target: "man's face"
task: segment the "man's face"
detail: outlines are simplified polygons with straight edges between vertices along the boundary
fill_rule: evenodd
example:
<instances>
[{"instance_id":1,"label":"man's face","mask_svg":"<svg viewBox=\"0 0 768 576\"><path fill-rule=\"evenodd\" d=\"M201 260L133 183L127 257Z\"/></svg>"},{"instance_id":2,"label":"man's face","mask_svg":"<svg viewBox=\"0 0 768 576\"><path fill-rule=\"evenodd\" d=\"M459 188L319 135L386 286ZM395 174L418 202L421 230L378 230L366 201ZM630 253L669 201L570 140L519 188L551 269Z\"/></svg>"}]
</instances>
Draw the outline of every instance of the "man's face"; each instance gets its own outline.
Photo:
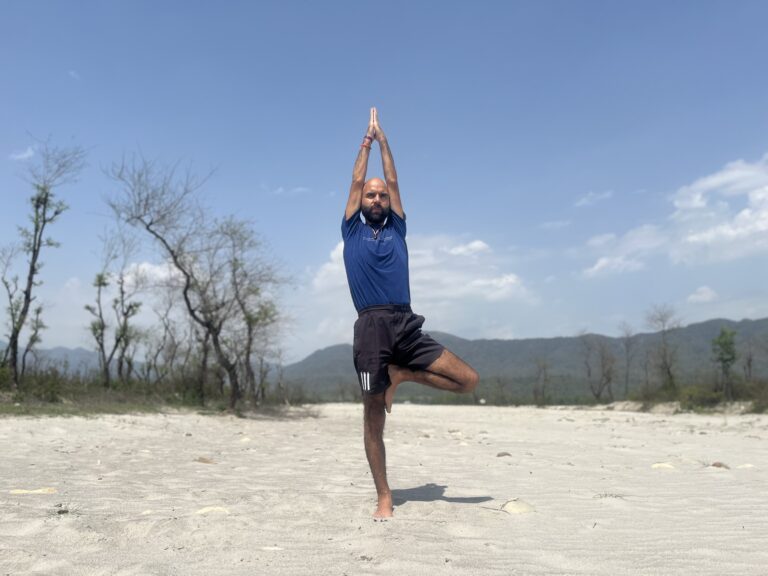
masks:
<instances>
[{"instance_id":1,"label":"man's face","mask_svg":"<svg viewBox=\"0 0 768 576\"><path fill-rule=\"evenodd\" d=\"M385 184L379 180L372 180L365 185L363 192L361 207L362 212L367 222L373 225L382 225L390 213L390 198Z\"/></svg>"}]
</instances>

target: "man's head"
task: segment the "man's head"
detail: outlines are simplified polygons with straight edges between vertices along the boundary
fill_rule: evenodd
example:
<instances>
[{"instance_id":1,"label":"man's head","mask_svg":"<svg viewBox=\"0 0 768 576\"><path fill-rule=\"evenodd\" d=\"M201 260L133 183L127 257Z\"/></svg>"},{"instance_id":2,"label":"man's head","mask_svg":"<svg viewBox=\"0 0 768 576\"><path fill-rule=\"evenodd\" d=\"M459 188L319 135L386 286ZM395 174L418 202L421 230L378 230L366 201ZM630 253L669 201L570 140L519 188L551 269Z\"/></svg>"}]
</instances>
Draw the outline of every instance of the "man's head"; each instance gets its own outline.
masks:
<instances>
[{"instance_id":1,"label":"man's head","mask_svg":"<svg viewBox=\"0 0 768 576\"><path fill-rule=\"evenodd\" d=\"M386 184L381 178L372 178L365 182L362 195L361 210L363 215L368 223L372 225L382 225L390 213L390 199Z\"/></svg>"}]
</instances>

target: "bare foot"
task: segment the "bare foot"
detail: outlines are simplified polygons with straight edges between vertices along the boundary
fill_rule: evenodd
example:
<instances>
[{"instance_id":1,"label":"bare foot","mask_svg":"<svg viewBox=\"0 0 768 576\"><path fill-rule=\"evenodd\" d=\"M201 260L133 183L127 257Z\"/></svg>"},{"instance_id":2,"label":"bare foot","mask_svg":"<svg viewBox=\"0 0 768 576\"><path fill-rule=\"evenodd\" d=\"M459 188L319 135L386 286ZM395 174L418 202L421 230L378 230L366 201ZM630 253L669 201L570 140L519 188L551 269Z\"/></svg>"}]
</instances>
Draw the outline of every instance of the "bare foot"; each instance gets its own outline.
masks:
<instances>
[{"instance_id":1,"label":"bare foot","mask_svg":"<svg viewBox=\"0 0 768 576\"><path fill-rule=\"evenodd\" d=\"M409 370L396 365L390 364L388 367L388 373L391 384L386 390L384 395L386 412L391 413L394 395L397 387L402 382L407 380L410 372Z\"/></svg>"},{"instance_id":2,"label":"bare foot","mask_svg":"<svg viewBox=\"0 0 768 576\"><path fill-rule=\"evenodd\" d=\"M384 520L393 517L393 513L392 498L390 493L386 495L379 496L377 508L373 515L374 521Z\"/></svg>"}]
</instances>

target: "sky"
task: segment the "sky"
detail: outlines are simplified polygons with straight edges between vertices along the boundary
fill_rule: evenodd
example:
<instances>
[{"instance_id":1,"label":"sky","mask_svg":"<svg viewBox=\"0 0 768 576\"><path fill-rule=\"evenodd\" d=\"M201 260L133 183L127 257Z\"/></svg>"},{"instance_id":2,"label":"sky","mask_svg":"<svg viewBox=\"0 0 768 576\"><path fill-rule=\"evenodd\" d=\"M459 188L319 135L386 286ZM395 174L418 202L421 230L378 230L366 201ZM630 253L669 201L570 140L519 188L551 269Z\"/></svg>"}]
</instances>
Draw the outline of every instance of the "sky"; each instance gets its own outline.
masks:
<instances>
[{"instance_id":1,"label":"sky","mask_svg":"<svg viewBox=\"0 0 768 576\"><path fill-rule=\"evenodd\" d=\"M71 207L49 231L62 246L44 251L38 299L45 304L43 346L91 346L85 305L94 299L93 278L100 266L100 236L114 225L105 200L117 190L104 171L125 156L138 153L165 163L182 162L201 175L212 173L200 194L212 213L250 219L289 282L280 294L281 306L289 320L282 336L283 359L293 362L324 346L351 341L355 314L344 275L340 229L353 165L372 105L377 107L395 159L407 222L413 309L428 318L424 328L473 339L572 336L583 330L617 336L622 322L647 332L646 314L653 305L672 305L683 324L719 317L738 319L768 317L768 42L768 3L761 1L358 1L80 1L0 1L0 246L17 241L17 225L25 224L30 188L22 176L39 157L40 140L87 149L87 165L78 181L56 191ZM162 264L157 252L147 248L137 256L137 267ZM368 176L381 176L380 158L374 146Z\"/></svg>"}]
</instances>

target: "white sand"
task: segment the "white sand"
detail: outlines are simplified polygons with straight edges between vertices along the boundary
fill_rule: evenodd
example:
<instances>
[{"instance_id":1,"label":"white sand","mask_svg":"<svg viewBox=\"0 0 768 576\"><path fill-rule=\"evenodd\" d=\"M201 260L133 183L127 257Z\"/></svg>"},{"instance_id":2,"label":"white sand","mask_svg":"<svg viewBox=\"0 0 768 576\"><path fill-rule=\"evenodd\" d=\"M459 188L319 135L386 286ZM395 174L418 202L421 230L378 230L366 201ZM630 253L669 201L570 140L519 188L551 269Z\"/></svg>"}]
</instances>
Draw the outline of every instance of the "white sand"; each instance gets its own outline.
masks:
<instances>
[{"instance_id":1,"label":"white sand","mask_svg":"<svg viewBox=\"0 0 768 576\"><path fill-rule=\"evenodd\" d=\"M397 503L394 521L373 523L374 491L362 449L360 405L329 405L313 408L316 418L297 412L285 419L248 419L190 414L107 416L92 418L0 418L0 576L35 574L68 575L246 575L267 574L358 575L497 574L558 574L763 575L768 573L768 416L659 415L628 412L563 409L421 406L396 404L387 428L390 480Z\"/></svg>"}]
</instances>

